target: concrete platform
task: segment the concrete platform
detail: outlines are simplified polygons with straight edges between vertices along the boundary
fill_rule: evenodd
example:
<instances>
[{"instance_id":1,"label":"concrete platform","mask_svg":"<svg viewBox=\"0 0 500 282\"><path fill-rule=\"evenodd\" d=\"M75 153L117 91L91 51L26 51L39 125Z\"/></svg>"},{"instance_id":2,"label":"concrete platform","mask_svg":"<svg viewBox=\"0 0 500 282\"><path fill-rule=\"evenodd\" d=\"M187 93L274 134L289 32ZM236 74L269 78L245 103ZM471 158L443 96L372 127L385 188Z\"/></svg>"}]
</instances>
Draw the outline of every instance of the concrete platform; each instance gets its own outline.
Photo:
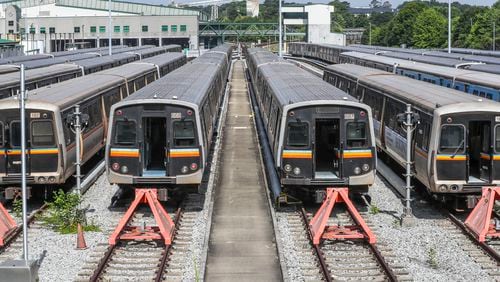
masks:
<instances>
[{"instance_id":1,"label":"concrete platform","mask_svg":"<svg viewBox=\"0 0 500 282\"><path fill-rule=\"evenodd\" d=\"M268 205L261 167L256 134L253 124L251 111L244 73L244 65L242 61L237 61L234 65L228 109L222 144L219 183L215 191L215 199L205 279L207 281L282 281L281 271L274 239L274 233Z\"/></svg>"}]
</instances>

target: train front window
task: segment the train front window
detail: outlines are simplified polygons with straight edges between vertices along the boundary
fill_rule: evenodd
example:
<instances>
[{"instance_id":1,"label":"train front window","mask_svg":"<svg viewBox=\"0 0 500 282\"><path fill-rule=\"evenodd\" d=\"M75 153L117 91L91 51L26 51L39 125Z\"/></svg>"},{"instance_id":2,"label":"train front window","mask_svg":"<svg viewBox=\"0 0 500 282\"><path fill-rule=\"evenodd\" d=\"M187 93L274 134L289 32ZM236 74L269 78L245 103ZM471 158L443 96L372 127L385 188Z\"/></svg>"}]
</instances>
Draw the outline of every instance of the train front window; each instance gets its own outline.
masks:
<instances>
[{"instance_id":1,"label":"train front window","mask_svg":"<svg viewBox=\"0 0 500 282\"><path fill-rule=\"evenodd\" d=\"M290 122L288 125L288 134L287 145L291 147L303 147L308 146L309 142L309 127L307 123L303 122Z\"/></svg>"},{"instance_id":2,"label":"train front window","mask_svg":"<svg viewBox=\"0 0 500 282\"><path fill-rule=\"evenodd\" d=\"M13 147L17 147L21 146L21 134L20 123L19 121L15 121L10 124L10 145Z\"/></svg>"},{"instance_id":3,"label":"train front window","mask_svg":"<svg viewBox=\"0 0 500 282\"><path fill-rule=\"evenodd\" d=\"M366 147L367 143L367 134L366 123L364 122L348 122L346 128L346 133L347 147L350 148L361 148Z\"/></svg>"},{"instance_id":4,"label":"train front window","mask_svg":"<svg viewBox=\"0 0 500 282\"><path fill-rule=\"evenodd\" d=\"M465 129L463 125L443 125L441 128L441 133L439 151L442 153L450 153L452 154L463 153L465 148Z\"/></svg>"},{"instance_id":5,"label":"train front window","mask_svg":"<svg viewBox=\"0 0 500 282\"><path fill-rule=\"evenodd\" d=\"M32 145L35 146L51 146L55 145L52 122L48 120L44 120L46 121L33 121L31 125L32 139Z\"/></svg>"},{"instance_id":6,"label":"train front window","mask_svg":"<svg viewBox=\"0 0 500 282\"><path fill-rule=\"evenodd\" d=\"M116 123L115 144L120 145L134 145L136 141L136 136L137 130L135 121L128 121L122 120L124 121L117 121Z\"/></svg>"},{"instance_id":7,"label":"train front window","mask_svg":"<svg viewBox=\"0 0 500 282\"><path fill-rule=\"evenodd\" d=\"M195 138L194 123L191 121L176 121L173 123L174 135L174 145L177 147L190 147L195 146Z\"/></svg>"}]
</instances>

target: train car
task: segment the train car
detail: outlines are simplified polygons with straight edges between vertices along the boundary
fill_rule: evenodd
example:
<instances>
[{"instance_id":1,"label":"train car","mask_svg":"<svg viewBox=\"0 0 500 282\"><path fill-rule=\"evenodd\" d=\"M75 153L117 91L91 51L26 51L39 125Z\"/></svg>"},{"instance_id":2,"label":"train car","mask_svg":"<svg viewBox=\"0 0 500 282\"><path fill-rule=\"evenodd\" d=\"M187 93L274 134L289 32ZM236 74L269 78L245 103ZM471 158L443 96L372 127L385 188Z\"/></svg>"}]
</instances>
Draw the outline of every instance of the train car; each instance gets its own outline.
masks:
<instances>
[{"instance_id":1,"label":"train car","mask_svg":"<svg viewBox=\"0 0 500 282\"><path fill-rule=\"evenodd\" d=\"M268 141L273 155L274 165L284 191L304 191L311 194L331 186L343 187L348 186L352 191L365 193L374 182L376 166L376 154L375 139L370 107L359 102L343 91L330 85L314 75L292 64L282 60L270 52L257 48L249 48L247 52L248 67L258 106L263 119Z\"/></svg>"},{"instance_id":2,"label":"train car","mask_svg":"<svg viewBox=\"0 0 500 282\"><path fill-rule=\"evenodd\" d=\"M324 74L324 80L344 90L372 108L377 146L398 164L404 167L406 156L406 134L397 121L397 114L405 112L407 104L411 104L413 111L419 114L420 122L415 132L412 144L412 154L415 176L434 196L442 199L456 201L467 197L469 205L473 206L476 194L480 194L483 186L500 184L500 164L497 160L500 150L498 139L500 135L500 104L483 98L465 94L457 90L441 87L383 71L350 64L340 64L327 67Z\"/></svg>"},{"instance_id":3,"label":"train car","mask_svg":"<svg viewBox=\"0 0 500 282\"><path fill-rule=\"evenodd\" d=\"M81 112L89 116L89 121L82 134L82 163L86 162L104 147L106 140L106 130L111 106L158 78L158 66L150 63L132 63L115 68L107 70L31 91L26 104L28 131L27 155L28 165L28 186L63 184L75 172L75 136L70 127L70 121L76 105L80 106ZM20 140L19 101L15 96L0 101L0 184L7 198L11 197L18 187L10 187L19 183L20 179ZM186 61L182 56L173 59L171 64L178 65L178 60Z\"/></svg>"},{"instance_id":4,"label":"train car","mask_svg":"<svg viewBox=\"0 0 500 282\"><path fill-rule=\"evenodd\" d=\"M500 57L500 51L482 50L475 49L459 48L451 48L451 51L454 53L468 54L475 55L485 56L496 57ZM447 49L442 49L443 52L447 52Z\"/></svg>"},{"instance_id":5,"label":"train car","mask_svg":"<svg viewBox=\"0 0 500 282\"><path fill-rule=\"evenodd\" d=\"M142 89L135 94L114 105L111 110L111 115L106 148L106 166L109 183L119 184L123 188L152 187L177 192L202 192L199 188L206 165L208 153L212 145L212 137L230 68L232 46L222 45L208 51L196 59Z\"/></svg>"},{"instance_id":6,"label":"train car","mask_svg":"<svg viewBox=\"0 0 500 282\"><path fill-rule=\"evenodd\" d=\"M375 54L379 51L366 48L357 47L353 46L344 46L328 44L316 44L300 42L293 42L288 44L288 53L293 56L307 57L321 60L330 63L335 64L340 63L340 54L344 52L355 51L364 53Z\"/></svg>"},{"instance_id":7,"label":"train car","mask_svg":"<svg viewBox=\"0 0 500 282\"><path fill-rule=\"evenodd\" d=\"M391 72L415 79L454 89L478 96L483 97L499 102L500 100L500 75L491 73L484 73L474 70L473 66L494 66L492 65L473 65L468 69L461 69L446 67L414 62L375 55L356 52L345 52L340 55L340 63L350 63Z\"/></svg>"}]
</instances>

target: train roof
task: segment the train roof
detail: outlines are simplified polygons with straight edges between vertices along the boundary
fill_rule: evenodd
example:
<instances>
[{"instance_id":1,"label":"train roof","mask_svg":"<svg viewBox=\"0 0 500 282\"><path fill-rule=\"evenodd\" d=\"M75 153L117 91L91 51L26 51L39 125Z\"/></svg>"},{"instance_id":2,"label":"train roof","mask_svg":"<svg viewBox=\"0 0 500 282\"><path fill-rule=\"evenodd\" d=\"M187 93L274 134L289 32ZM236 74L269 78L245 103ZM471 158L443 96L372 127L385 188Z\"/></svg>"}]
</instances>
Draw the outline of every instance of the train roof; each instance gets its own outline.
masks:
<instances>
[{"instance_id":1,"label":"train roof","mask_svg":"<svg viewBox=\"0 0 500 282\"><path fill-rule=\"evenodd\" d=\"M483 63L488 64L493 64L500 65L500 58L481 55L464 54L454 53L450 53L438 51L430 51L424 53L425 56L442 57L452 58L455 59L467 61L471 61Z\"/></svg>"},{"instance_id":2,"label":"train roof","mask_svg":"<svg viewBox=\"0 0 500 282\"><path fill-rule=\"evenodd\" d=\"M496 65L490 64L492 65L484 64L477 64L475 65L471 65L467 67L467 69L477 71L489 73L496 74L500 75L500 65ZM500 82L498 82L499 83L500 85Z\"/></svg>"},{"instance_id":3,"label":"train roof","mask_svg":"<svg viewBox=\"0 0 500 282\"><path fill-rule=\"evenodd\" d=\"M450 58L432 57L415 54L404 53L398 52L389 51L382 54L381 55L389 57L404 59L419 62L450 67L457 67L463 64L467 64L474 63L473 61L463 60L454 59Z\"/></svg>"},{"instance_id":4,"label":"train roof","mask_svg":"<svg viewBox=\"0 0 500 282\"><path fill-rule=\"evenodd\" d=\"M91 58L95 58L99 56L98 55L93 53L92 54L84 53L82 54L75 54L67 56L58 57L38 60L23 62L23 65L24 63L26 69L40 68L56 64L60 64L68 62L77 61Z\"/></svg>"},{"instance_id":5,"label":"train roof","mask_svg":"<svg viewBox=\"0 0 500 282\"><path fill-rule=\"evenodd\" d=\"M41 78L53 76L59 74L66 72L72 72L79 71L79 67L74 65L66 64L56 64L48 67L26 70L25 73L26 81L30 82ZM20 72L13 72L11 73L7 73L0 76L0 89L2 89L14 85L18 85L20 82Z\"/></svg>"},{"instance_id":6,"label":"train roof","mask_svg":"<svg viewBox=\"0 0 500 282\"><path fill-rule=\"evenodd\" d=\"M478 55L496 57L500 57L500 51L484 50L473 49L461 48L451 48L451 51L454 53L470 54L474 55ZM447 49L443 49L444 52L447 52Z\"/></svg>"},{"instance_id":7,"label":"train roof","mask_svg":"<svg viewBox=\"0 0 500 282\"><path fill-rule=\"evenodd\" d=\"M38 60L42 59L51 58L52 56L48 54L36 54L34 55L30 55L16 56L0 59L0 65L7 64L11 64L21 62L29 61L34 60Z\"/></svg>"},{"instance_id":8,"label":"train roof","mask_svg":"<svg viewBox=\"0 0 500 282\"><path fill-rule=\"evenodd\" d=\"M125 59L133 59L137 57L133 54L121 53L117 54L114 54L111 56L95 57L82 60L80 60L73 62L69 62L85 69L87 69L92 68L106 64L112 63Z\"/></svg>"},{"instance_id":9,"label":"train roof","mask_svg":"<svg viewBox=\"0 0 500 282\"><path fill-rule=\"evenodd\" d=\"M396 98L403 100L407 99L419 107L431 110L439 107L461 103L480 102L490 104L497 104L494 102L484 99L452 89L439 86L383 71L351 64L339 64L326 67L328 70L348 76L356 80L365 85L375 87L382 89L386 93Z\"/></svg>"},{"instance_id":10,"label":"train roof","mask_svg":"<svg viewBox=\"0 0 500 282\"><path fill-rule=\"evenodd\" d=\"M137 61L136 61L131 64L140 64L142 63L151 64L162 67L168 64L174 60L177 60L182 58L186 56L181 52L169 52L167 53L166 53L151 57Z\"/></svg>"},{"instance_id":11,"label":"train roof","mask_svg":"<svg viewBox=\"0 0 500 282\"><path fill-rule=\"evenodd\" d=\"M123 100L126 103L130 101L135 102L146 99L161 99L176 100L194 104L199 106L206 95L199 95L206 92L210 88L213 79L221 65L228 62L228 55L232 47L224 44L222 47L217 47L206 52L199 57L180 68L159 79L145 87ZM169 54L176 54L174 53L166 53Z\"/></svg>"},{"instance_id":12,"label":"train roof","mask_svg":"<svg viewBox=\"0 0 500 282\"><path fill-rule=\"evenodd\" d=\"M367 54L356 52L343 52L342 56L357 58L392 66L398 63L398 67L427 73L447 77L451 79L458 79L463 81L476 83L500 89L500 76L495 74L478 72L472 67L481 66L486 66L484 65L472 65L467 69L460 69L423 63L415 62L402 59Z\"/></svg>"}]
</instances>

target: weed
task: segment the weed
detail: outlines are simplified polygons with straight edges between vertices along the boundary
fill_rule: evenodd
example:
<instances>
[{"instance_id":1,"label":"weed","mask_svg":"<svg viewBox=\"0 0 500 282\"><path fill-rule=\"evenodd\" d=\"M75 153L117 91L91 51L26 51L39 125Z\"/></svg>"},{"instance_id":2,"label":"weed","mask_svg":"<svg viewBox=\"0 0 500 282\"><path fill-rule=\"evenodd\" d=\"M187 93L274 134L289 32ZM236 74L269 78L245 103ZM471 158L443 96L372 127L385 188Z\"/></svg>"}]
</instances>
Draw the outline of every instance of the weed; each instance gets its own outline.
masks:
<instances>
[{"instance_id":1,"label":"weed","mask_svg":"<svg viewBox=\"0 0 500 282\"><path fill-rule=\"evenodd\" d=\"M20 197L16 197L13 202L12 205L13 211L15 216L19 218L22 217L22 199Z\"/></svg>"},{"instance_id":2,"label":"weed","mask_svg":"<svg viewBox=\"0 0 500 282\"><path fill-rule=\"evenodd\" d=\"M375 205L371 205L370 208L370 214L374 215L380 213L380 209Z\"/></svg>"},{"instance_id":3,"label":"weed","mask_svg":"<svg viewBox=\"0 0 500 282\"><path fill-rule=\"evenodd\" d=\"M41 218L45 225L58 232L65 234L76 233L78 224L82 224L85 231L98 231L99 227L93 223L89 225L86 222L84 210L78 208L82 200L79 195L75 193L66 193L62 190L54 191L54 197L53 202L47 203L47 211Z\"/></svg>"},{"instance_id":4,"label":"weed","mask_svg":"<svg viewBox=\"0 0 500 282\"><path fill-rule=\"evenodd\" d=\"M392 227L395 228L399 228L401 225L401 223L399 219L394 219L392 223Z\"/></svg>"},{"instance_id":5,"label":"weed","mask_svg":"<svg viewBox=\"0 0 500 282\"><path fill-rule=\"evenodd\" d=\"M432 268L437 269L438 267L437 251L432 247L431 247L428 252L428 257L427 262Z\"/></svg>"}]
</instances>

